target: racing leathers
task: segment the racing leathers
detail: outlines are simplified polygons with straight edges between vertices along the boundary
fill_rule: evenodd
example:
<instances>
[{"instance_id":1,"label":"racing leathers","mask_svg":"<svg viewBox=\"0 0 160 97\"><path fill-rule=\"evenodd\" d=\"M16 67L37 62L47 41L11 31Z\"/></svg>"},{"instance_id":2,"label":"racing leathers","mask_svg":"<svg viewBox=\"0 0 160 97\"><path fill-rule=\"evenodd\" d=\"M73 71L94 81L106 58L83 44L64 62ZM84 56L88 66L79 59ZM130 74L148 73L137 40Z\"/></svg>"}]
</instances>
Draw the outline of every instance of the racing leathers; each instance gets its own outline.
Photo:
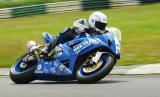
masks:
<instances>
[{"instance_id":1,"label":"racing leathers","mask_svg":"<svg viewBox=\"0 0 160 97\"><path fill-rule=\"evenodd\" d=\"M51 41L49 43L45 48L45 51L50 52L54 47L55 49L55 46L61 43L64 43L73 39L79 35L81 33L85 33L83 32L89 33L93 33L93 30L92 32L88 24L87 20L83 19L79 19L81 20L78 20L73 23L73 27L72 28L68 28L64 31L61 33L55 38Z\"/></svg>"},{"instance_id":2,"label":"racing leathers","mask_svg":"<svg viewBox=\"0 0 160 97\"><path fill-rule=\"evenodd\" d=\"M69 41L73 39L79 35L81 34L79 33L86 33L91 34L98 33L96 32L90 27L89 26L88 22L86 21L88 20L83 19L79 19L81 20L78 20L73 23L73 27L71 28L69 28L64 31L58 35L58 36L48 43L48 45L46 46L44 51L47 53L49 53L53 48L54 50L55 46L61 43L64 43ZM106 28L105 33L107 33L108 36L113 38L117 38L114 36L116 36L116 32L119 31L120 33L120 30L114 27L110 27L112 28ZM117 35L120 35L120 37L116 42L115 40L116 44L117 46L118 44L118 49L116 49L116 53L118 54L119 53L120 55L120 47L121 37L121 33ZM99 32L98 34L100 34Z\"/></svg>"}]
</instances>

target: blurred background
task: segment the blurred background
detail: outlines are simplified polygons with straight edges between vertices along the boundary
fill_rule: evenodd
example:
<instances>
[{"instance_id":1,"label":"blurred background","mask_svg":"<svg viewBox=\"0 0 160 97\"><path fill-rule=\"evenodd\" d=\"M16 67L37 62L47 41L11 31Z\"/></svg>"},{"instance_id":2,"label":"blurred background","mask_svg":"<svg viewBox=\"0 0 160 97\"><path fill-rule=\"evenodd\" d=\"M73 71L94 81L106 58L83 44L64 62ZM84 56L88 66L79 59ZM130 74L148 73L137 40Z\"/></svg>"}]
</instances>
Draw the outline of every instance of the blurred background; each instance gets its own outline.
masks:
<instances>
[{"instance_id":1,"label":"blurred background","mask_svg":"<svg viewBox=\"0 0 160 97\"><path fill-rule=\"evenodd\" d=\"M108 17L108 27L118 27L122 32L122 55L121 60L116 65L124 65L143 64L156 63L160 63L160 0L80 0L82 1L74 0L0 0L0 67L10 67L16 60L18 58L22 55L27 52L26 44L28 40L36 40L39 44L43 44L42 36L42 32L49 32L56 35L65 27L71 27L73 22L74 21L81 18L85 18L87 19L90 14L94 11L101 11L105 13Z\"/></svg>"}]
</instances>

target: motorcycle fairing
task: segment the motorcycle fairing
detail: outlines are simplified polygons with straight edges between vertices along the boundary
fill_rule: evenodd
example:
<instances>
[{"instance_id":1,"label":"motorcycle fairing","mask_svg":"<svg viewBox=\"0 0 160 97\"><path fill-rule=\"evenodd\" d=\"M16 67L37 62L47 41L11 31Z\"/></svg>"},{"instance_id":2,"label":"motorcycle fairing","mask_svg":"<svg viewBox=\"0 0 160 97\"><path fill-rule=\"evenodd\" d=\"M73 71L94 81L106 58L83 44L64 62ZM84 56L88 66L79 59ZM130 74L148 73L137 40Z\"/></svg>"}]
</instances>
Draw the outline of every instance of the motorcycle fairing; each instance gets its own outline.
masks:
<instances>
[{"instance_id":1,"label":"motorcycle fairing","mask_svg":"<svg viewBox=\"0 0 160 97\"><path fill-rule=\"evenodd\" d=\"M78 57L81 56L86 53L90 51L99 47L105 47L106 49L107 50L114 55L114 56L116 56L115 41L110 39L107 35L108 34L102 34L98 35L85 37L79 37L75 38L75 39L63 44L61 44L57 45L61 48L62 48L62 53L59 57L58 55L57 58L50 61L42 60L39 61L37 67L35 71L35 75L36 74L38 79L41 79L46 80L44 79L51 80L69 80L74 79L75 75L74 73L74 69L76 65L77 64L75 64ZM67 60L69 61L69 65L68 67L63 64L64 61L68 61ZM116 57L115 57L115 61L116 61Z\"/></svg>"}]
</instances>

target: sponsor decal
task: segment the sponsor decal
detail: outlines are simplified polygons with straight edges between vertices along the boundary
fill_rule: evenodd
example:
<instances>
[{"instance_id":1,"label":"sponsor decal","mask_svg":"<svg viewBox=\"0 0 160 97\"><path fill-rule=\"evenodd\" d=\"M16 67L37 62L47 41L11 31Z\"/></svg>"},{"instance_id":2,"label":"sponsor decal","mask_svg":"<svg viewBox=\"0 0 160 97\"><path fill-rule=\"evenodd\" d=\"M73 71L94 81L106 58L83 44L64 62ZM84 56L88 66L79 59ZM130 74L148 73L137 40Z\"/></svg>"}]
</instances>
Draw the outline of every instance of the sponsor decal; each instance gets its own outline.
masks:
<instances>
[{"instance_id":1,"label":"sponsor decal","mask_svg":"<svg viewBox=\"0 0 160 97\"><path fill-rule=\"evenodd\" d=\"M39 70L43 69L42 68L42 65L40 63L37 68Z\"/></svg>"},{"instance_id":2,"label":"sponsor decal","mask_svg":"<svg viewBox=\"0 0 160 97\"><path fill-rule=\"evenodd\" d=\"M48 63L50 62L45 62L46 65L50 64Z\"/></svg>"},{"instance_id":3,"label":"sponsor decal","mask_svg":"<svg viewBox=\"0 0 160 97\"><path fill-rule=\"evenodd\" d=\"M43 73L43 71L35 70L35 73Z\"/></svg>"},{"instance_id":4,"label":"sponsor decal","mask_svg":"<svg viewBox=\"0 0 160 97\"><path fill-rule=\"evenodd\" d=\"M64 65L60 65L59 68L60 71L64 71L62 70L66 67Z\"/></svg>"},{"instance_id":5,"label":"sponsor decal","mask_svg":"<svg viewBox=\"0 0 160 97\"><path fill-rule=\"evenodd\" d=\"M86 41L79 45L75 48L74 47L74 52L77 53L81 50L93 44L96 44L100 42L101 40L97 38L94 39L88 38L88 41Z\"/></svg>"},{"instance_id":6,"label":"sponsor decal","mask_svg":"<svg viewBox=\"0 0 160 97\"><path fill-rule=\"evenodd\" d=\"M54 64L57 68L58 66L58 62L54 61Z\"/></svg>"},{"instance_id":7,"label":"sponsor decal","mask_svg":"<svg viewBox=\"0 0 160 97\"><path fill-rule=\"evenodd\" d=\"M63 70L67 73L71 74L72 72L70 69L66 68Z\"/></svg>"},{"instance_id":8,"label":"sponsor decal","mask_svg":"<svg viewBox=\"0 0 160 97\"><path fill-rule=\"evenodd\" d=\"M48 69L44 67L43 71L44 73L48 73L50 71Z\"/></svg>"},{"instance_id":9,"label":"sponsor decal","mask_svg":"<svg viewBox=\"0 0 160 97\"><path fill-rule=\"evenodd\" d=\"M101 40L97 38L93 39L90 39L89 37L89 43L94 44L96 44L100 42Z\"/></svg>"},{"instance_id":10,"label":"sponsor decal","mask_svg":"<svg viewBox=\"0 0 160 97\"><path fill-rule=\"evenodd\" d=\"M38 64L37 69L36 68L35 73L43 73L42 69L42 65L40 64Z\"/></svg>"},{"instance_id":11,"label":"sponsor decal","mask_svg":"<svg viewBox=\"0 0 160 97\"><path fill-rule=\"evenodd\" d=\"M56 68L54 67L50 69L51 72L55 74L56 72Z\"/></svg>"}]
</instances>

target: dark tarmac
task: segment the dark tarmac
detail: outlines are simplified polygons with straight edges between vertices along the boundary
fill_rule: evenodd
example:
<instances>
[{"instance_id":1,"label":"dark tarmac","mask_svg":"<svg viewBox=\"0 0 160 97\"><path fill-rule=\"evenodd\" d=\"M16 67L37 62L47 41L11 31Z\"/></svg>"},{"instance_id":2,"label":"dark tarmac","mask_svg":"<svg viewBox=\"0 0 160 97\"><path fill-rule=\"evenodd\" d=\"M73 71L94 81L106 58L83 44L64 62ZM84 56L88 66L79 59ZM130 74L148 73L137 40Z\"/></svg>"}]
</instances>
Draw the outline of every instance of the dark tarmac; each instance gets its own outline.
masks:
<instances>
[{"instance_id":1,"label":"dark tarmac","mask_svg":"<svg viewBox=\"0 0 160 97\"><path fill-rule=\"evenodd\" d=\"M65 82L61 82L41 81L33 81L32 83L28 84L14 84L10 79L8 76L0 76L0 97L160 97L160 75L109 75L100 81L96 83L92 84L79 84L75 81Z\"/></svg>"}]
</instances>

